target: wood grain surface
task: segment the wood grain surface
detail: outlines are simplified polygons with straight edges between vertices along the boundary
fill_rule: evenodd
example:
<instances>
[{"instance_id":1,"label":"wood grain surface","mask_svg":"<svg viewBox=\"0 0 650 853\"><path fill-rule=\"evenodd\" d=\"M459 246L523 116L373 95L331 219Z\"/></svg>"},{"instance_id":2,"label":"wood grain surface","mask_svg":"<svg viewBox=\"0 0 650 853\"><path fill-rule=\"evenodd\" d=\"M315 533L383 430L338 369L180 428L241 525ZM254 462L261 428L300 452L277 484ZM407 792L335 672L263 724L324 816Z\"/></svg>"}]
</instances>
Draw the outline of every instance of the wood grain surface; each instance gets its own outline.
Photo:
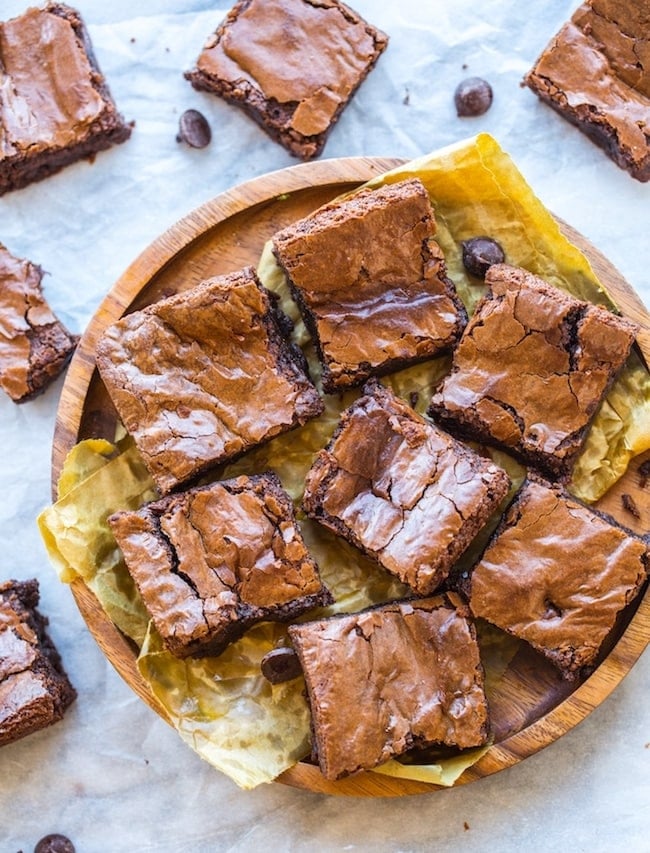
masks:
<instances>
[{"instance_id":1,"label":"wood grain surface","mask_svg":"<svg viewBox=\"0 0 650 853\"><path fill-rule=\"evenodd\" d=\"M82 337L67 374L57 415L52 454L52 487L54 492L65 455L77 441L89 437L113 437L117 416L95 369L94 354L97 340L105 328L126 313L169 294L189 288L204 278L256 263L264 245L274 232L328 201L403 162L385 158L344 158L294 166L253 180L220 195L174 225L136 259L105 298ZM495 742L478 763L462 775L456 784L466 784L513 765L561 737L605 699L629 671L650 640L650 592L644 596L628 609L602 662L588 679L576 686L563 681L553 668L532 651L521 651L511 663L490 703ZM109 621L96 599L81 580L71 586L78 606L99 647L134 691L164 718L165 714L136 670L136 650ZM325 781L317 767L303 761L278 778L284 784L330 794L362 796L400 796L441 790L438 786L366 772L338 782ZM647 365L650 361L650 317L639 297L607 259L568 225L559 223L571 241L584 251L596 272L624 314L639 323L638 349ZM597 505L637 532L647 532L650 518L650 486L646 490L637 468L644 458L637 458L624 477ZM641 512L639 520L623 507L622 494L630 494Z\"/></svg>"}]
</instances>

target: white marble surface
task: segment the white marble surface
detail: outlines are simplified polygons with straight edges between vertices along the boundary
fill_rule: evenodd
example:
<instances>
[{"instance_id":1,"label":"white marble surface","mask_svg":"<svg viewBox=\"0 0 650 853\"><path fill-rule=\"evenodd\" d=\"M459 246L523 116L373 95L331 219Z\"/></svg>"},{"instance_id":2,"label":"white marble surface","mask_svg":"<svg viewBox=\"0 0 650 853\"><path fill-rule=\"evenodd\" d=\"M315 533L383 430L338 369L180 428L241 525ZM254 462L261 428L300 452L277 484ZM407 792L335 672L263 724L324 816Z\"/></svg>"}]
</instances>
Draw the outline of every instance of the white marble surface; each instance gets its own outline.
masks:
<instances>
[{"instance_id":1,"label":"white marble surface","mask_svg":"<svg viewBox=\"0 0 650 853\"><path fill-rule=\"evenodd\" d=\"M419 797L387 801L329 798L275 784L245 793L202 761L129 690L102 655L77 612L69 589L57 581L35 527L35 516L49 502L50 446L61 380L43 396L21 406L0 398L0 540L5 555L0 577L39 578L44 612L79 696L62 723L0 750L0 852L30 853L40 836L54 831L69 835L80 853L151 851L422 851L450 846L465 851L650 851L650 656L646 653L609 699L561 740L516 767L469 786ZM82 331L108 289L130 262L169 225L212 196L244 180L296 163L239 111L207 95L196 93L180 76L229 6L204 0L78 1L121 112L137 123L131 140L87 164L76 165L47 181L0 199L0 240L16 253L46 268L45 293L55 311L72 331ZM416 156L484 129L496 135L547 206L581 231L612 260L646 302L650 302L650 186L638 184L518 83L547 40L574 9L574 0L541 3L403 0L354 0L355 8L391 35L391 44L330 137L323 157L355 155ZM479 119L457 119L451 98L456 83L466 75L483 75L494 84L493 109ZM199 152L175 143L178 115L188 107L198 107L210 120L214 135L211 147ZM0 16L6 19L26 8L24 0L2 0Z\"/></svg>"}]
</instances>

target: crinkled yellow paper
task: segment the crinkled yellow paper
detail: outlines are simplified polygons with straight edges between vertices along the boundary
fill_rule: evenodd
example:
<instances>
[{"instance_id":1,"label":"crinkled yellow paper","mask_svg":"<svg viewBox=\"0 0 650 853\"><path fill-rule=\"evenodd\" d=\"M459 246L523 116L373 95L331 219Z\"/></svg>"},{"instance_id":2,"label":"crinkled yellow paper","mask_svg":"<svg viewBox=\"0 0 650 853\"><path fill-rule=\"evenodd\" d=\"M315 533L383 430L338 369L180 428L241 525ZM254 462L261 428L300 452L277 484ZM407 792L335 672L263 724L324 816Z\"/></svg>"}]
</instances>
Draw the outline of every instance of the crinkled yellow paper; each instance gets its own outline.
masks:
<instances>
[{"instance_id":1,"label":"crinkled yellow paper","mask_svg":"<svg viewBox=\"0 0 650 853\"><path fill-rule=\"evenodd\" d=\"M218 658L180 661L165 651L145 612L105 519L114 511L139 506L156 496L152 481L129 439L116 446L102 440L80 443L67 458L60 481L58 501L39 516L39 525L51 558L64 582L79 577L92 589L115 624L140 646L139 671L185 742L245 789L273 779L308 753L309 717L302 678L273 687L260 674L259 661L270 648L288 643L286 627L267 623L254 628ZM503 244L509 262L526 268L583 299L612 305L582 253L568 242L510 160L490 136L481 136L408 164L371 182L372 186L413 175L421 178L431 195L438 223L437 238L445 251L449 272L470 311L484 290L483 284L467 276L462 265L459 241L480 234L490 234ZM650 447L650 378L637 357L632 357L602 406L576 469L572 490L585 500L595 500L624 472L630 457ZM407 589L342 540L310 520L302 518L300 528L337 603L310 616L353 611L403 595ZM219 471L220 478L274 469L295 501L299 501L315 453L328 442L341 412L360 392L328 396L322 417L253 451ZM441 357L386 377L384 381L422 413L427 407L434 386L449 368L449 357ZM377 772L450 786L485 750L474 750L424 765L392 760ZM294 339L305 348L312 374L318 382L319 366L285 280L267 244L257 270L265 284L280 295L282 307L295 321ZM512 640L489 633L479 634L488 696L517 650ZM497 450L493 457L508 470L516 488L524 470Z\"/></svg>"}]
</instances>

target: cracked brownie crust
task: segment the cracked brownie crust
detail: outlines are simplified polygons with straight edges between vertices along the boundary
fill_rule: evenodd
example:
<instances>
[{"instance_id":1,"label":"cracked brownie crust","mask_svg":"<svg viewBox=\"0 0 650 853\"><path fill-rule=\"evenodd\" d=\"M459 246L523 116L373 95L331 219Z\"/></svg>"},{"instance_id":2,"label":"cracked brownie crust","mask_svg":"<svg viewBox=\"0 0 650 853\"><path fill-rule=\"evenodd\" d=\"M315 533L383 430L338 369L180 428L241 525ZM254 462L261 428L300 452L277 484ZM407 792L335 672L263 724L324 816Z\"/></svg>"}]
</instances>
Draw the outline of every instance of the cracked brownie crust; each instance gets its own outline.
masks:
<instances>
[{"instance_id":1,"label":"cracked brownie crust","mask_svg":"<svg viewBox=\"0 0 650 853\"><path fill-rule=\"evenodd\" d=\"M524 270L504 265L493 265L485 277L490 288L471 319L454 354L451 373L440 383L428 410L437 421L461 436L505 448L527 465L535 466L552 479L568 479L586 436L586 432L601 401L630 352L638 327L633 323L601 307L574 298Z\"/></svg>"},{"instance_id":2,"label":"cracked brownie crust","mask_svg":"<svg viewBox=\"0 0 650 853\"><path fill-rule=\"evenodd\" d=\"M388 37L365 21L351 9L337 0L240 0L230 11L216 32L209 38L193 69L184 75L195 88L213 93L243 108L269 135L296 157L310 159L320 155L330 132L344 109L387 45Z\"/></svg>"},{"instance_id":3,"label":"cracked brownie crust","mask_svg":"<svg viewBox=\"0 0 650 853\"><path fill-rule=\"evenodd\" d=\"M21 16L0 24L0 66L4 83L0 90L0 195L46 177L74 161L85 158L129 138L131 130L117 111L106 82L97 65L86 28L78 12L65 4L49 3L42 9L30 8Z\"/></svg>"},{"instance_id":4,"label":"cracked brownie crust","mask_svg":"<svg viewBox=\"0 0 650 853\"><path fill-rule=\"evenodd\" d=\"M647 543L618 526L613 520L581 504L558 486L539 480L527 480L520 489L471 575L470 586L470 607L473 614L526 641L558 667L566 679L575 679L593 666L605 639L615 625L618 615L639 593L647 578L650 561Z\"/></svg>"},{"instance_id":5,"label":"cracked brownie crust","mask_svg":"<svg viewBox=\"0 0 650 853\"><path fill-rule=\"evenodd\" d=\"M650 181L650 16L647 3L631 3L626 0L592 0L578 7L571 20L555 36L525 78L525 83L544 101L606 151L613 161L639 181Z\"/></svg>"},{"instance_id":6,"label":"cracked brownie crust","mask_svg":"<svg viewBox=\"0 0 650 853\"><path fill-rule=\"evenodd\" d=\"M426 421L375 379L364 387L364 395L343 413L337 430L327 448L320 452L307 476L303 504L306 513L356 546L421 595L428 595L445 580L451 568L508 492L510 481L505 471Z\"/></svg>"},{"instance_id":7,"label":"cracked brownie crust","mask_svg":"<svg viewBox=\"0 0 650 853\"><path fill-rule=\"evenodd\" d=\"M38 612L39 589L37 580L20 581L12 580L0 584L0 746L42 729L60 720L77 695L62 666L60 657L46 630L47 619Z\"/></svg>"},{"instance_id":8,"label":"cracked brownie crust","mask_svg":"<svg viewBox=\"0 0 650 853\"><path fill-rule=\"evenodd\" d=\"M131 433L160 491L166 493L214 466L311 419L323 412L322 400L307 375L302 351L289 345L281 334L288 319L278 310L275 299L260 283L251 267L234 273L210 279L191 289L127 315L107 329L97 345L97 367L126 429Z\"/></svg>"},{"instance_id":9,"label":"cracked brownie crust","mask_svg":"<svg viewBox=\"0 0 650 853\"><path fill-rule=\"evenodd\" d=\"M26 260L17 259L0 244L0 386L17 404L26 401L41 393L64 369L78 342L78 337L69 333L52 312L43 296L41 285L43 273L39 267Z\"/></svg>"},{"instance_id":10,"label":"cracked brownie crust","mask_svg":"<svg viewBox=\"0 0 650 853\"><path fill-rule=\"evenodd\" d=\"M442 250L432 238L436 227L429 197L420 180L412 179L371 190L364 190L345 201L331 203L273 236L273 250L289 281L294 296L313 337L323 368L323 387L327 393L362 384L369 376L384 374L450 349L457 342L468 317L447 274Z\"/></svg>"},{"instance_id":11,"label":"cracked brownie crust","mask_svg":"<svg viewBox=\"0 0 650 853\"><path fill-rule=\"evenodd\" d=\"M413 748L441 744L463 748L480 746L487 741L488 714L483 685L483 674L474 629L458 599L454 595L389 603L363 612L290 626L289 632L304 671L312 717L312 750L326 779L335 779L376 766Z\"/></svg>"},{"instance_id":12,"label":"cracked brownie crust","mask_svg":"<svg viewBox=\"0 0 650 853\"><path fill-rule=\"evenodd\" d=\"M265 620L288 621L313 608L331 603L331 596L321 582L315 562L308 553L296 521L292 502L272 473L223 481L163 498L137 511L119 512L109 518L110 526L124 555L125 561L167 649L177 657L217 655L255 623Z\"/></svg>"}]
</instances>

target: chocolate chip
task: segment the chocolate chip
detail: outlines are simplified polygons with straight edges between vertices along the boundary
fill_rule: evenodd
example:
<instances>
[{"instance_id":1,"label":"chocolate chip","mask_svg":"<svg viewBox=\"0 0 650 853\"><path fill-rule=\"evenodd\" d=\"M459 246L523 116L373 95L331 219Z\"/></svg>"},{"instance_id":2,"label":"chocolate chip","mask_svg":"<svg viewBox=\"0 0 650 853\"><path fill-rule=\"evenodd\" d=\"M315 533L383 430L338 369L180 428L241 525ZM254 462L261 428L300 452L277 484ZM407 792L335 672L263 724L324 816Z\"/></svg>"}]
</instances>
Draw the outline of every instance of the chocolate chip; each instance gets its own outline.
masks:
<instances>
[{"instance_id":1,"label":"chocolate chip","mask_svg":"<svg viewBox=\"0 0 650 853\"><path fill-rule=\"evenodd\" d=\"M645 488L650 477L650 459L645 459L638 467L638 473L641 487Z\"/></svg>"},{"instance_id":2,"label":"chocolate chip","mask_svg":"<svg viewBox=\"0 0 650 853\"><path fill-rule=\"evenodd\" d=\"M635 518L640 519L641 517L639 510L634 499L631 494L626 493L621 494L621 501L623 506L625 510L634 516Z\"/></svg>"},{"instance_id":3,"label":"chocolate chip","mask_svg":"<svg viewBox=\"0 0 650 853\"><path fill-rule=\"evenodd\" d=\"M458 117L473 117L482 115L490 108L493 98L493 94L492 89L489 83L483 79L478 77L470 77L460 82L457 87L454 94L454 100Z\"/></svg>"},{"instance_id":4,"label":"chocolate chip","mask_svg":"<svg viewBox=\"0 0 650 853\"><path fill-rule=\"evenodd\" d=\"M272 684L276 684L295 679L302 674L301 666L297 655L293 649L289 647L278 647L266 654L261 661L261 670L264 677Z\"/></svg>"},{"instance_id":5,"label":"chocolate chip","mask_svg":"<svg viewBox=\"0 0 650 853\"><path fill-rule=\"evenodd\" d=\"M492 264L502 263L505 259L505 254L500 244L492 238L485 236L478 236L462 242L462 256L463 264L468 272L480 278L484 278L487 271Z\"/></svg>"},{"instance_id":6,"label":"chocolate chip","mask_svg":"<svg viewBox=\"0 0 650 853\"><path fill-rule=\"evenodd\" d=\"M194 109L187 109L181 116L179 122L179 132L176 138L178 142L184 142L194 148L204 148L211 142L211 129L207 120L203 114Z\"/></svg>"},{"instance_id":7,"label":"chocolate chip","mask_svg":"<svg viewBox=\"0 0 650 853\"><path fill-rule=\"evenodd\" d=\"M53 833L41 838L34 849L34 853L75 853L75 848L72 842L65 836L57 833Z\"/></svg>"}]
</instances>

